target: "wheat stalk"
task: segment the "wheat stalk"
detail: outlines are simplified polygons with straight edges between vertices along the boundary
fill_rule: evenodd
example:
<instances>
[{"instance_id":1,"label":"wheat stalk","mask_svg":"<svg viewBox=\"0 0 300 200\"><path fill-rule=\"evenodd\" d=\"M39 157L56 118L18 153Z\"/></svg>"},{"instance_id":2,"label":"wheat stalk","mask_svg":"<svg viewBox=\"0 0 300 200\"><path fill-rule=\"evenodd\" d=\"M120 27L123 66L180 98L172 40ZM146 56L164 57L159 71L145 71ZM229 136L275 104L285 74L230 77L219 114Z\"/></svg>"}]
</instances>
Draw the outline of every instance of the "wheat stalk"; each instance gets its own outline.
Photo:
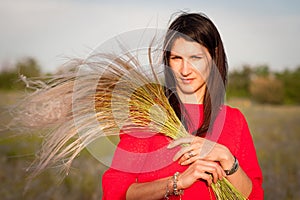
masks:
<instances>
[{"instance_id":1,"label":"wheat stalk","mask_svg":"<svg viewBox=\"0 0 300 200\"><path fill-rule=\"evenodd\" d=\"M16 112L14 120L11 124L17 127L25 127L19 129L39 130L48 127L54 127L47 133L41 150L36 161L33 176L35 176L48 167L58 164L68 170L76 156L86 147L99 137L119 134L120 130L125 132L129 132L134 128L143 131L148 131L159 132L173 139L188 136L189 134L176 115L168 100L164 92L164 88L160 82L152 64L150 65L152 73L145 73L137 60L132 56L128 54L121 57L112 54L100 54L92 56L84 61L75 62L72 66L72 70L53 79L49 84L39 81L32 81L26 80L26 84L30 85L34 85L37 91L31 94L16 107ZM212 187L218 199L243 199L227 179L223 179L212 185ZM84 73L78 74L76 69L84 66L89 69ZM94 125L95 117L99 124ZM76 119L76 125L74 125L74 119ZM94 86L96 80L96 89ZM73 96L76 91L76 97Z\"/></svg>"},{"instance_id":2,"label":"wheat stalk","mask_svg":"<svg viewBox=\"0 0 300 200\"><path fill-rule=\"evenodd\" d=\"M134 67L127 64L129 63L119 59L115 59L118 64L109 67L115 67L119 68L130 69L127 73L117 77L122 77L121 81L112 88L115 91L109 91L105 90L103 94L98 93L97 100L101 102L118 102L110 108L104 105L100 105L96 106L100 116L103 115L101 111L106 109L110 112L120 116L124 115L124 107L130 109L129 116L124 116L124 119L128 118L123 129L125 132L129 131L133 128L138 128L142 131L145 129L155 132L159 132L173 139L189 136L189 134L184 127L178 118L165 95L163 86L158 82L157 75L153 74L154 79L146 76L138 70L139 65ZM235 199L233 200L245 199L226 178L224 178L216 183L212 183L212 188L218 200L226 200ZM111 119L108 121L114 121L114 116L110 115ZM119 70L113 69L114 72Z\"/></svg>"}]
</instances>

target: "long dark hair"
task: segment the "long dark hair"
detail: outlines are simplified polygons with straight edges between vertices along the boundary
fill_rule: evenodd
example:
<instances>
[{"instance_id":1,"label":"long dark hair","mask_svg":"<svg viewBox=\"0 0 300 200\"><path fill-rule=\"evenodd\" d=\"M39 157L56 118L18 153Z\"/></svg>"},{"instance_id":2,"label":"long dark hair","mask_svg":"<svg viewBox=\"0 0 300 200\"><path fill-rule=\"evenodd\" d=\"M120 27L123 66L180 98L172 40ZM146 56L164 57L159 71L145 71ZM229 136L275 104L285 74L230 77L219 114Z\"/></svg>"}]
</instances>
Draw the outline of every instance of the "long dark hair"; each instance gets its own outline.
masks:
<instances>
[{"instance_id":1,"label":"long dark hair","mask_svg":"<svg viewBox=\"0 0 300 200\"><path fill-rule=\"evenodd\" d=\"M197 13L183 13L175 19L170 25L167 32L164 43L164 57L165 71L166 91L165 91L171 105L187 129L188 123L188 117L183 106L181 101L178 97L176 90L176 81L172 71L169 66L170 51L175 40L179 38L183 38L186 40L196 42L206 47L211 56L212 60L213 60L206 86L203 103L204 107L204 119L200 128L193 133L195 135L202 136L208 132L210 132L210 127L214 122L221 107L224 103L225 94L225 90L227 82L227 60L222 41L219 33L216 27L210 19L203 14Z\"/></svg>"}]
</instances>

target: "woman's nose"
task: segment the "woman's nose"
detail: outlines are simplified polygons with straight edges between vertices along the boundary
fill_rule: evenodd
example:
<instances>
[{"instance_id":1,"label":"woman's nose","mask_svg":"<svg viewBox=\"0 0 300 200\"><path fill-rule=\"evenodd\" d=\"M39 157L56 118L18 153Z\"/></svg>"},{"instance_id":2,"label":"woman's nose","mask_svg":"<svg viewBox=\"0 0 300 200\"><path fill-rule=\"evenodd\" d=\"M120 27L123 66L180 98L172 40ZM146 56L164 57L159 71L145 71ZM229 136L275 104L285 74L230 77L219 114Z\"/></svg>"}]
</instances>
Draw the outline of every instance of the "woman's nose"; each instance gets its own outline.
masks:
<instances>
[{"instance_id":1,"label":"woman's nose","mask_svg":"<svg viewBox=\"0 0 300 200\"><path fill-rule=\"evenodd\" d=\"M181 68L180 72L182 76L188 76L191 72L191 67L192 67L190 63L187 59L183 59Z\"/></svg>"}]
</instances>

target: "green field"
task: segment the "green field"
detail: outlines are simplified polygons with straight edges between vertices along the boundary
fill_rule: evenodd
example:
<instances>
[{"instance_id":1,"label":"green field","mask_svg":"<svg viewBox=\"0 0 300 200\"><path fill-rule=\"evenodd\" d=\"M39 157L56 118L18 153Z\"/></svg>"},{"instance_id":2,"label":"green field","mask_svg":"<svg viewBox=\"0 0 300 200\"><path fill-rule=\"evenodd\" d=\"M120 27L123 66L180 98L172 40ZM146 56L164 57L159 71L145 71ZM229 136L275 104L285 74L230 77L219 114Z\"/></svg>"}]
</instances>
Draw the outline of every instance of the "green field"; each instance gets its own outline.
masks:
<instances>
[{"instance_id":1,"label":"green field","mask_svg":"<svg viewBox=\"0 0 300 200\"><path fill-rule=\"evenodd\" d=\"M28 173L26 170L34 158L35 153L39 147L40 143L40 138L33 134L29 135L16 134L12 131L0 130L0 199L7 200L14 200L21 199L26 200L39 199L47 200L53 199L58 200L60 199L85 200L101 199L101 178L103 171L107 169L86 151L82 152L78 158L74 162L72 170L66 178L62 180L56 175L57 171L55 169L47 171L30 182L28 180ZM230 100L229 104L235 107L239 107L246 117L252 132L260 163L263 171L264 181L265 199L300 199L300 163L297 155L300 144L300 106L281 106L259 105L253 103L247 100ZM18 96L16 93L0 92L0 111L3 112L6 106L13 103ZM2 114L0 121L3 126L10 120L8 114Z\"/></svg>"}]
</instances>

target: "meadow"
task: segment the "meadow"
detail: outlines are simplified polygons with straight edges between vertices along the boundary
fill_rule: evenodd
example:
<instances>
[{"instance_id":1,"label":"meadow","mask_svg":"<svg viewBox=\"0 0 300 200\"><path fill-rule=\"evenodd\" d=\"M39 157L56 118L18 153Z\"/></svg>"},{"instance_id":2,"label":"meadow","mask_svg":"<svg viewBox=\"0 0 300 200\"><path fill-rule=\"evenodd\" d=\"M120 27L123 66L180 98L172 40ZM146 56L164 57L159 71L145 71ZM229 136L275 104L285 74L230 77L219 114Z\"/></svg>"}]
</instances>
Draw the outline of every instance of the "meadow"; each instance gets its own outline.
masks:
<instances>
[{"instance_id":1,"label":"meadow","mask_svg":"<svg viewBox=\"0 0 300 200\"><path fill-rule=\"evenodd\" d=\"M69 174L63 179L57 175L57 169L51 169L32 180L28 179L29 173L26 169L29 167L34 158L36 152L40 146L41 140L39 136L33 133L26 134L0 129L0 199L7 200L15 200L19 199L28 200L37 200L41 199L46 200L58 200L62 199L69 200L100 200L102 195L101 188L101 179L103 172L108 168L98 161L86 151L83 151L75 161ZM264 176L264 181L265 199L269 200L284 199L300 199L300 163L297 156L300 144L300 106L276 106L257 104L245 99L231 99L227 103L234 107L238 107L245 115L251 131L257 151L258 157ZM1 116L0 121L2 126L6 125L10 119L8 114L3 112L7 105L13 104L19 95L13 92L0 92L0 108Z\"/></svg>"}]
</instances>

